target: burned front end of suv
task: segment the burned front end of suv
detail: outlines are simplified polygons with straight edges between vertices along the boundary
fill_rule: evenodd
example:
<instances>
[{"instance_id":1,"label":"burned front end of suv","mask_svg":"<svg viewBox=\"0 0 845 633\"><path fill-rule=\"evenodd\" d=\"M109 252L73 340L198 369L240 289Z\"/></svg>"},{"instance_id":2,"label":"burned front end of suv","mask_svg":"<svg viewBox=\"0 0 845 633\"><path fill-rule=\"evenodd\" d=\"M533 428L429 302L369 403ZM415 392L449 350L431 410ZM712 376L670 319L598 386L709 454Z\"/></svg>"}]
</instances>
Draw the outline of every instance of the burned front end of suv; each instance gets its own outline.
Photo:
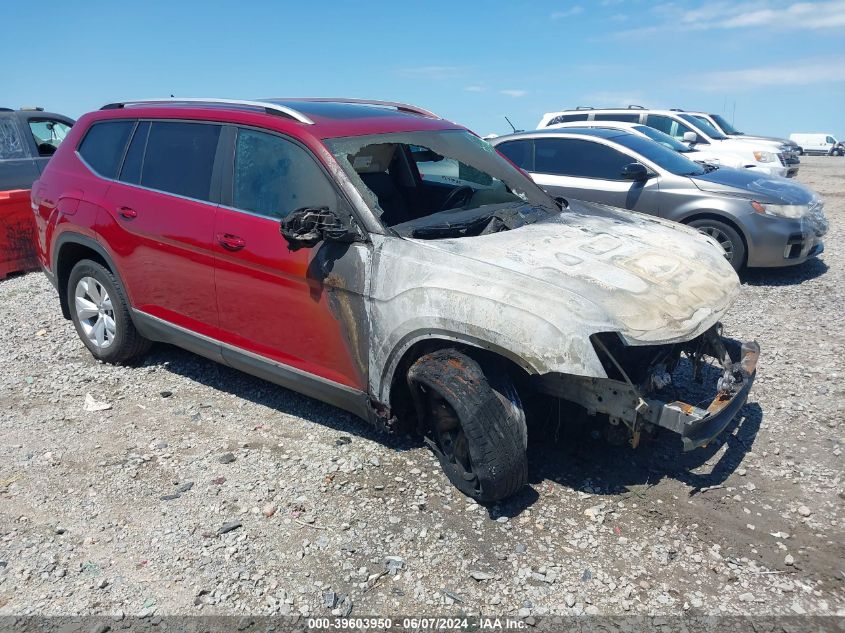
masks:
<instances>
[{"instance_id":1,"label":"burned front end of suv","mask_svg":"<svg viewBox=\"0 0 845 633\"><path fill-rule=\"evenodd\" d=\"M590 339L608 378L550 374L539 377L535 384L541 392L580 406L586 414L602 421L605 438L614 443L627 442L636 449L643 434L653 434L661 427L681 436L684 451L706 446L728 426L745 403L755 378L760 348L756 342L739 343L722 335L722 324L718 323L691 340L676 343L652 345L628 345L618 333L593 334Z\"/></svg>"}]
</instances>

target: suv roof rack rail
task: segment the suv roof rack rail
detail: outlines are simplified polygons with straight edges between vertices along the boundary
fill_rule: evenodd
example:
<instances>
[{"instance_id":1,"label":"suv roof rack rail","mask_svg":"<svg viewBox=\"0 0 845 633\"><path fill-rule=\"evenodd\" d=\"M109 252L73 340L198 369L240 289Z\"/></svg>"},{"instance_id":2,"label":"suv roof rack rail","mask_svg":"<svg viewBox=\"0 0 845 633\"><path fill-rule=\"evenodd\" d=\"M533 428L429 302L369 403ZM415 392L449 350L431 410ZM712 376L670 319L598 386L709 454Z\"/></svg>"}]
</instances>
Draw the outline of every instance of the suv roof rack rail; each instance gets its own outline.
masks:
<instances>
[{"instance_id":1,"label":"suv roof rack rail","mask_svg":"<svg viewBox=\"0 0 845 633\"><path fill-rule=\"evenodd\" d=\"M156 99L133 100L109 103L100 108L102 110L121 109L127 106L162 105L184 105L188 106L193 105L227 106L237 108L247 108L258 109L268 114L284 116L305 124L312 125L313 121L302 113L290 107L270 102L243 100L207 98L160 98Z\"/></svg>"},{"instance_id":2,"label":"suv roof rack rail","mask_svg":"<svg viewBox=\"0 0 845 633\"><path fill-rule=\"evenodd\" d=\"M627 109L632 110L636 109L637 110L645 110L646 108L640 105L632 104L627 106Z\"/></svg>"},{"instance_id":3,"label":"suv roof rack rail","mask_svg":"<svg viewBox=\"0 0 845 633\"><path fill-rule=\"evenodd\" d=\"M333 98L319 97L317 98L274 98L268 101L313 103L331 103L348 104L369 105L396 109L397 111L415 114L430 118L439 119L443 118L428 110L412 105L399 102L366 99L346 98Z\"/></svg>"},{"instance_id":4,"label":"suv roof rack rail","mask_svg":"<svg viewBox=\"0 0 845 633\"><path fill-rule=\"evenodd\" d=\"M577 110L592 110L596 108L589 106L588 106L578 106L574 109Z\"/></svg>"},{"instance_id":5,"label":"suv roof rack rail","mask_svg":"<svg viewBox=\"0 0 845 633\"><path fill-rule=\"evenodd\" d=\"M44 108L40 106L21 106L19 111L32 111L43 112Z\"/></svg>"},{"instance_id":6,"label":"suv roof rack rail","mask_svg":"<svg viewBox=\"0 0 845 633\"><path fill-rule=\"evenodd\" d=\"M677 112L685 112L685 110L678 108L671 108L670 111Z\"/></svg>"}]
</instances>

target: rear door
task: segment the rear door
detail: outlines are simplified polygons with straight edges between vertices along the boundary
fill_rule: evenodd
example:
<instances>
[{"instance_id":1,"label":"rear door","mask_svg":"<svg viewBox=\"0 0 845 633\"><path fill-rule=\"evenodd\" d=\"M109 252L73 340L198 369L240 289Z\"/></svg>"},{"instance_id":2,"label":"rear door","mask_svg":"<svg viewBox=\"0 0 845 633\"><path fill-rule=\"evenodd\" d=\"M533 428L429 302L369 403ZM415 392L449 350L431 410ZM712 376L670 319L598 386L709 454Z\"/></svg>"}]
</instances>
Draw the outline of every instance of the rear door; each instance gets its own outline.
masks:
<instances>
[{"instance_id":1,"label":"rear door","mask_svg":"<svg viewBox=\"0 0 845 633\"><path fill-rule=\"evenodd\" d=\"M342 244L322 242L314 247L291 251L280 233L280 220L300 208L327 208L337 212L346 202L338 194L328 174L308 148L292 138L261 130L231 127L231 143L223 180L223 204L219 209L215 226L216 286L224 358L230 365L255 372L254 357L259 357L261 374L272 379L281 376L288 381L302 372L365 392L369 330L364 300L365 286L371 260L369 243ZM299 384L298 391L326 398Z\"/></svg>"},{"instance_id":2,"label":"rear door","mask_svg":"<svg viewBox=\"0 0 845 633\"><path fill-rule=\"evenodd\" d=\"M653 178L645 182L635 182L622 177L622 170L628 164L636 162L636 158L591 139L553 138L539 138L534 140L534 170L531 177L552 195L601 203L621 208L655 214L659 213L658 199L653 195L658 189L657 179Z\"/></svg>"},{"instance_id":3,"label":"rear door","mask_svg":"<svg viewBox=\"0 0 845 633\"><path fill-rule=\"evenodd\" d=\"M153 120L137 122L117 180L109 187L102 204L105 210L101 231L106 241L114 250L134 307L150 315L207 336L216 337L218 320L214 283L214 224L219 194L219 175L215 167L222 126L216 123Z\"/></svg>"}]
</instances>

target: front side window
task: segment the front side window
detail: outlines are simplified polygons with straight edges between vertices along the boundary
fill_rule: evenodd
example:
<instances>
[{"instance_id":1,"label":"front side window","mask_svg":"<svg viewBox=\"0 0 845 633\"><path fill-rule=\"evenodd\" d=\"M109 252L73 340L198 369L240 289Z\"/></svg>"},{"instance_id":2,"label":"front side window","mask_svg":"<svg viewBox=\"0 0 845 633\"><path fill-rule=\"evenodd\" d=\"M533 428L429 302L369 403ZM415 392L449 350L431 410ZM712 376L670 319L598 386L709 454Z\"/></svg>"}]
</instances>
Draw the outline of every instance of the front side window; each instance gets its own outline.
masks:
<instances>
[{"instance_id":1,"label":"front side window","mask_svg":"<svg viewBox=\"0 0 845 633\"><path fill-rule=\"evenodd\" d=\"M652 163L676 175L689 176L695 176L704 174L712 170L695 162L678 152L671 149L660 143L656 143L649 139L635 134L624 134L613 138L614 142L631 150Z\"/></svg>"},{"instance_id":2,"label":"front side window","mask_svg":"<svg viewBox=\"0 0 845 633\"><path fill-rule=\"evenodd\" d=\"M539 173L566 176L611 180L622 180L621 174L624 167L635 160L612 148L591 140L571 139L545 139L535 139L535 171Z\"/></svg>"},{"instance_id":3,"label":"front side window","mask_svg":"<svg viewBox=\"0 0 845 633\"><path fill-rule=\"evenodd\" d=\"M200 123L154 121L151 124L147 140L140 183L143 187L204 201L210 200L212 173L217 145L221 129L220 125Z\"/></svg>"},{"instance_id":4,"label":"front side window","mask_svg":"<svg viewBox=\"0 0 845 633\"><path fill-rule=\"evenodd\" d=\"M234 166L233 193L233 207L279 220L295 210L305 208L321 208L336 209L337 197L335 191L325 174L308 151L295 143L275 135L246 129L238 129Z\"/></svg>"},{"instance_id":5,"label":"front side window","mask_svg":"<svg viewBox=\"0 0 845 633\"><path fill-rule=\"evenodd\" d=\"M52 156L71 128L71 126L63 121L43 119L35 119L28 122L30 130L35 141L39 156L44 157Z\"/></svg>"},{"instance_id":6,"label":"front side window","mask_svg":"<svg viewBox=\"0 0 845 633\"><path fill-rule=\"evenodd\" d=\"M78 149L79 155L92 170L101 176L113 180L117 175L127 142L134 126L134 121L124 120L118 121L105 121L93 124L86 134Z\"/></svg>"},{"instance_id":7,"label":"front side window","mask_svg":"<svg viewBox=\"0 0 845 633\"><path fill-rule=\"evenodd\" d=\"M671 136L673 135L673 125L674 121L669 117L660 115L648 114L646 120L646 125Z\"/></svg>"},{"instance_id":8,"label":"front side window","mask_svg":"<svg viewBox=\"0 0 845 633\"><path fill-rule=\"evenodd\" d=\"M0 160L23 159L27 156L22 140L15 123L13 119L9 117L0 118Z\"/></svg>"},{"instance_id":9,"label":"front side window","mask_svg":"<svg viewBox=\"0 0 845 633\"><path fill-rule=\"evenodd\" d=\"M682 143L670 135L651 127L643 125L639 125L634 128L652 140L657 142L666 147L680 153L691 153L695 151L683 143Z\"/></svg>"},{"instance_id":10,"label":"front side window","mask_svg":"<svg viewBox=\"0 0 845 633\"><path fill-rule=\"evenodd\" d=\"M831 136L827 136L826 139L826 143L833 144L837 143L836 142L835 139Z\"/></svg>"},{"instance_id":11,"label":"front side window","mask_svg":"<svg viewBox=\"0 0 845 633\"><path fill-rule=\"evenodd\" d=\"M686 121L695 126L711 138L723 140L727 138L727 137L715 128L706 118L687 114L680 114L679 116Z\"/></svg>"}]
</instances>

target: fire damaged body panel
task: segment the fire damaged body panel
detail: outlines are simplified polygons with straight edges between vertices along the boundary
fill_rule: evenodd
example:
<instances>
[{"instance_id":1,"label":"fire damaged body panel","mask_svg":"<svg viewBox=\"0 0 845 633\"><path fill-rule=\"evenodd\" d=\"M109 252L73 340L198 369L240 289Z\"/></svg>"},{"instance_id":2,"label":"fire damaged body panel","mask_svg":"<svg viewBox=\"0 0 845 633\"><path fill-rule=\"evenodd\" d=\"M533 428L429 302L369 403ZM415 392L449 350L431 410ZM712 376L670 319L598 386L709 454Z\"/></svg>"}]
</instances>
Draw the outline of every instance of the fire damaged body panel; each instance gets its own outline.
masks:
<instances>
[{"instance_id":1,"label":"fire damaged body panel","mask_svg":"<svg viewBox=\"0 0 845 633\"><path fill-rule=\"evenodd\" d=\"M503 353L532 375L554 373L601 378L608 377L589 339L598 332L618 332L629 345L668 344L694 338L713 326L722 317L738 289L737 277L716 248L695 231L684 232L644 217L623 214L602 206L574 204L571 210L517 230L461 239L429 241L376 237L371 304L372 335L370 385L374 397L386 402L392 373L404 350L425 337L452 339Z\"/></svg>"}]
</instances>

